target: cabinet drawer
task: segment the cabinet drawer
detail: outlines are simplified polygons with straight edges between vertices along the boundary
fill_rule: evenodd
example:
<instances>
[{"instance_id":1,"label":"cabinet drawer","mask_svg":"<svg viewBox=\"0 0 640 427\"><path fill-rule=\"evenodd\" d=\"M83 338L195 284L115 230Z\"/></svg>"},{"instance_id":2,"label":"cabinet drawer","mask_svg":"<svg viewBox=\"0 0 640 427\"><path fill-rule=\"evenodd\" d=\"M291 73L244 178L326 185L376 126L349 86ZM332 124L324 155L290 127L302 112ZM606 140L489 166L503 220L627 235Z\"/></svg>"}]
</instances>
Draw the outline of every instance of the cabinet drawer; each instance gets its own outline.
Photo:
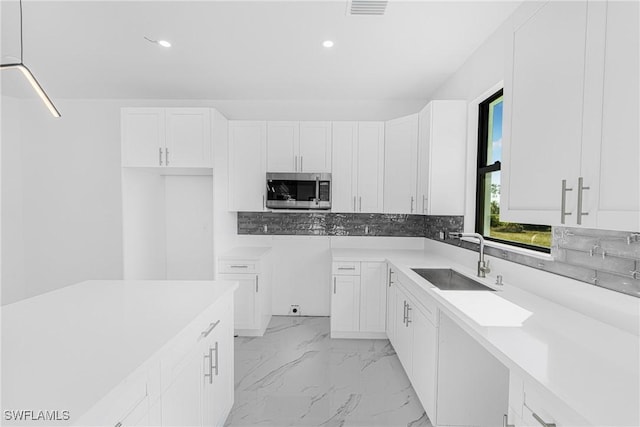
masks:
<instances>
[{"instance_id":1,"label":"cabinet drawer","mask_svg":"<svg viewBox=\"0 0 640 427\"><path fill-rule=\"evenodd\" d=\"M221 273L232 273L236 274L251 273L256 273L260 271L259 265L259 261L253 260L220 260L218 264L219 269L218 272Z\"/></svg>"},{"instance_id":2,"label":"cabinet drawer","mask_svg":"<svg viewBox=\"0 0 640 427\"><path fill-rule=\"evenodd\" d=\"M587 421L573 410L552 396L544 395L537 390L532 388L530 384L524 383L524 391L522 417L522 425L525 426L537 427L543 424L536 417L546 423L554 423L557 427L568 426L576 426L591 425Z\"/></svg>"},{"instance_id":3,"label":"cabinet drawer","mask_svg":"<svg viewBox=\"0 0 640 427\"><path fill-rule=\"evenodd\" d=\"M351 261L347 262L332 262L332 275L360 275L361 267L360 262L354 262Z\"/></svg>"}]
</instances>

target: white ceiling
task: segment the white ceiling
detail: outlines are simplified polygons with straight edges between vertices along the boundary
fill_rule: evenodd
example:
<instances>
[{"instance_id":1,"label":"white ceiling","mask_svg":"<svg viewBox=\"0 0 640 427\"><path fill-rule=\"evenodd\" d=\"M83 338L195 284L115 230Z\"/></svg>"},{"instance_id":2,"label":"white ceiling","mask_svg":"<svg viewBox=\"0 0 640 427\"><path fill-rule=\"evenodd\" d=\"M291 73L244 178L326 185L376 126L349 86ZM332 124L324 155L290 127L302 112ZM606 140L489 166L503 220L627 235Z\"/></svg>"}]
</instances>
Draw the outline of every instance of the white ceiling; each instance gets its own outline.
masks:
<instances>
[{"instance_id":1,"label":"white ceiling","mask_svg":"<svg viewBox=\"0 0 640 427\"><path fill-rule=\"evenodd\" d=\"M52 98L268 99L325 100L378 100L427 99L517 7L520 1L390 1L384 17L345 15L347 1L225 1L42 1L24 0L24 60ZM14 62L19 55L18 1L2 0L2 63ZM2 92L19 96L30 90L14 76L18 71L2 71ZM173 47L165 49L144 40L144 36L172 41ZM336 45L330 50L321 46L324 39L332 39Z\"/></svg>"}]
</instances>

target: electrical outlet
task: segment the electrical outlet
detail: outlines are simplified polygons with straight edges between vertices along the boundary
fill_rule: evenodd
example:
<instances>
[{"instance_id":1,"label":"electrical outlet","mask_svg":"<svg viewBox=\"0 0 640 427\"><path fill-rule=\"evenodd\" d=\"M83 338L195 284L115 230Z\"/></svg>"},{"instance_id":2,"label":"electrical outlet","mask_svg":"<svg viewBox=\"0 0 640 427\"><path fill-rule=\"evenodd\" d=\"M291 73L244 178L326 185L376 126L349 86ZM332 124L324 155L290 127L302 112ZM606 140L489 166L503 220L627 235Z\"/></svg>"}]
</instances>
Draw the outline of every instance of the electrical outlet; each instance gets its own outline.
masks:
<instances>
[{"instance_id":1,"label":"electrical outlet","mask_svg":"<svg viewBox=\"0 0 640 427\"><path fill-rule=\"evenodd\" d=\"M300 316L301 314L300 308L299 305L295 305L293 304L290 306L289 315Z\"/></svg>"},{"instance_id":2,"label":"electrical outlet","mask_svg":"<svg viewBox=\"0 0 640 427\"><path fill-rule=\"evenodd\" d=\"M266 233L268 232L268 226L266 224L263 226L263 230L265 234Z\"/></svg>"},{"instance_id":3,"label":"electrical outlet","mask_svg":"<svg viewBox=\"0 0 640 427\"><path fill-rule=\"evenodd\" d=\"M439 235L440 240L444 240L445 238L445 234L442 230L441 232L440 230Z\"/></svg>"},{"instance_id":4,"label":"electrical outlet","mask_svg":"<svg viewBox=\"0 0 640 427\"><path fill-rule=\"evenodd\" d=\"M365 235L368 235L369 233L369 229L368 225L365 225Z\"/></svg>"}]
</instances>

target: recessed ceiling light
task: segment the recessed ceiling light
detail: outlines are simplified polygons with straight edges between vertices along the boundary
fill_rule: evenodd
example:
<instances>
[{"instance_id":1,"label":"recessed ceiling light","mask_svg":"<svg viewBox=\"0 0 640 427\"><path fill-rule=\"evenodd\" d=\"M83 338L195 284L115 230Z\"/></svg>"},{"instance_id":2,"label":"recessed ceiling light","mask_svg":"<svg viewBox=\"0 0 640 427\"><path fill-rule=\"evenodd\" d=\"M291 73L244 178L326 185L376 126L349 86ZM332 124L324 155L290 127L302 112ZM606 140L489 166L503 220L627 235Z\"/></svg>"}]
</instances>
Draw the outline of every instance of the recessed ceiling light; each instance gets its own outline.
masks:
<instances>
[{"instance_id":1,"label":"recessed ceiling light","mask_svg":"<svg viewBox=\"0 0 640 427\"><path fill-rule=\"evenodd\" d=\"M171 47L171 43L165 40L154 40L144 36L145 37L143 38L151 43L157 44L161 46L166 48Z\"/></svg>"},{"instance_id":2,"label":"recessed ceiling light","mask_svg":"<svg viewBox=\"0 0 640 427\"><path fill-rule=\"evenodd\" d=\"M334 46L334 42L330 40L327 40L322 43L325 48L330 48Z\"/></svg>"}]
</instances>

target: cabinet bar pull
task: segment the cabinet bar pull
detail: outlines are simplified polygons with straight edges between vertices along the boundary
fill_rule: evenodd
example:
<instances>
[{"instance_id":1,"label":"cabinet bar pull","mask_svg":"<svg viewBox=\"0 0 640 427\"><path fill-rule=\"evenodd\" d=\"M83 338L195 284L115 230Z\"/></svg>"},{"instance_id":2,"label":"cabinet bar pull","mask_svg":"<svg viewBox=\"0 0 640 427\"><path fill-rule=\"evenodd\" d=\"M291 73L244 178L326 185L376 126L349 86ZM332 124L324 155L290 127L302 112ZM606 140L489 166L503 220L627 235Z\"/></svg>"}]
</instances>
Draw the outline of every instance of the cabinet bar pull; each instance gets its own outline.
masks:
<instances>
[{"instance_id":1,"label":"cabinet bar pull","mask_svg":"<svg viewBox=\"0 0 640 427\"><path fill-rule=\"evenodd\" d=\"M260 276L256 275L256 293L258 293L259 289L259 277Z\"/></svg>"},{"instance_id":2,"label":"cabinet bar pull","mask_svg":"<svg viewBox=\"0 0 640 427\"><path fill-rule=\"evenodd\" d=\"M353 199L353 207L355 213L357 211L356 204L356 196L354 196Z\"/></svg>"},{"instance_id":3,"label":"cabinet bar pull","mask_svg":"<svg viewBox=\"0 0 640 427\"><path fill-rule=\"evenodd\" d=\"M303 156L300 156L300 172L303 172Z\"/></svg>"},{"instance_id":4,"label":"cabinet bar pull","mask_svg":"<svg viewBox=\"0 0 640 427\"><path fill-rule=\"evenodd\" d=\"M411 203L410 212L413 213L414 209L414 198L415 197L411 196Z\"/></svg>"},{"instance_id":5,"label":"cabinet bar pull","mask_svg":"<svg viewBox=\"0 0 640 427\"><path fill-rule=\"evenodd\" d=\"M266 207L265 197L263 194L262 199L263 209L267 208Z\"/></svg>"},{"instance_id":6,"label":"cabinet bar pull","mask_svg":"<svg viewBox=\"0 0 640 427\"><path fill-rule=\"evenodd\" d=\"M561 224L565 224L565 217L571 215L572 215L572 213L566 212L566 193L569 191L573 191L573 189L567 187L567 183L566 179L562 181L561 202Z\"/></svg>"},{"instance_id":7,"label":"cabinet bar pull","mask_svg":"<svg viewBox=\"0 0 640 427\"><path fill-rule=\"evenodd\" d=\"M508 416L509 415L505 414L503 416L503 422L502 427L515 427L515 425L513 424L509 424L508 421Z\"/></svg>"},{"instance_id":8,"label":"cabinet bar pull","mask_svg":"<svg viewBox=\"0 0 640 427\"><path fill-rule=\"evenodd\" d=\"M582 224L582 216L588 215L588 212L583 212L583 191L591 188L583 185L583 177L578 177L578 196L577 219L577 224L580 225Z\"/></svg>"},{"instance_id":9,"label":"cabinet bar pull","mask_svg":"<svg viewBox=\"0 0 640 427\"><path fill-rule=\"evenodd\" d=\"M163 165L162 154L162 148L159 148L159 165L161 166Z\"/></svg>"},{"instance_id":10,"label":"cabinet bar pull","mask_svg":"<svg viewBox=\"0 0 640 427\"><path fill-rule=\"evenodd\" d=\"M165 158L166 166L169 166L169 152L168 148L165 148Z\"/></svg>"},{"instance_id":11,"label":"cabinet bar pull","mask_svg":"<svg viewBox=\"0 0 640 427\"><path fill-rule=\"evenodd\" d=\"M537 421L544 427L556 427L556 424L554 423L547 423L535 413L533 411L532 414L533 418Z\"/></svg>"},{"instance_id":12,"label":"cabinet bar pull","mask_svg":"<svg viewBox=\"0 0 640 427\"><path fill-rule=\"evenodd\" d=\"M360 195L359 200L359 212L362 212L362 198Z\"/></svg>"},{"instance_id":13,"label":"cabinet bar pull","mask_svg":"<svg viewBox=\"0 0 640 427\"><path fill-rule=\"evenodd\" d=\"M210 324L207 330L203 331L201 334L202 337L205 338L217 327L220 322L220 320L218 320L215 322Z\"/></svg>"},{"instance_id":14,"label":"cabinet bar pull","mask_svg":"<svg viewBox=\"0 0 640 427\"><path fill-rule=\"evenodd\" d=\"M355 267L338 267L338 270L355 270Z\"/></svg>"},{"instance_id":15,"label":"cabinet bar pull","mask_svg":"<svg viewBox=\"0 0 640 427\"><path fill-rule=\"evenodd\" d=\"M336 277L334 277L333 284L334 285L333 288L333 293L336 294Z\"/></svg>"},{"instance_id":16,"label":"cabinet bar pull","mask_svg":"<svg viewBox=\"0 0 640 427\"><path fill-rule=\"evenodd\" d=\"M388 280L388 287L391 287L392 281L391 282L392 269L389 269Z\"/></svg>"},{"instance_id":17,"label":"cabinet bar pull","mask_svg":"<svg viewBox=\"0 0 640 427\"><path fill-rule=\"evenodd\" d=\"M427 200L426 196L423 196L423 208L422 212L425 213L426 213L426 198Z\"/></svg>"},{"instance_id":18,"label":"cabinet bar pull","mask_svg":"<svg viewBox=\"0 0 640 427\"><path fill-rule=\"evenodd\" d=\"M294 156L294 171L298 171L297 161L298 157L296 156Z\"/></svg>"},{"instance_id":19,"label":"cabinet bar pull","mask_svg":"<svg viewBox=\"0 0 640 427\"><path fill-rule=\"evenodd\" d=\"M218 342L216 341L214 349L215 353L215 366L212 368L215 369L215 375L218 376L219 372L219 362L218 364L219 358L219 349Z\"/></svg>"},{"instance_id":20,"label":"cabinet bar pull","mask_svg":"<svg viewBox=\"0 0 640 427\"><path fill-rule=\"evenodd\" d=\"M407 316L407 303L405 299L404 304L403 318L403 322L406 326Z\"/></svg>"},{"instance_id":21,"label":"cabinet bar pull","mask_svg":"<svg viewBox=\"0 0 640 427\"><path fill-rule=\"evenodd\" d=\"M240 268L244 269L248 268L248 265L230 265L230 268Z\"/></svg>"},{"instance_id":22,"label":"cabinet bar pull","mask_svg":"<svg viewBox=\"0 0 640 427\"><path fill-rule=\"evenodd\" d=\"M408 327L411 322L410 315L409 311L412 310L412 309L408 303L407 304L407 312L406 327Z\"/></svg>"}]
</instances>

